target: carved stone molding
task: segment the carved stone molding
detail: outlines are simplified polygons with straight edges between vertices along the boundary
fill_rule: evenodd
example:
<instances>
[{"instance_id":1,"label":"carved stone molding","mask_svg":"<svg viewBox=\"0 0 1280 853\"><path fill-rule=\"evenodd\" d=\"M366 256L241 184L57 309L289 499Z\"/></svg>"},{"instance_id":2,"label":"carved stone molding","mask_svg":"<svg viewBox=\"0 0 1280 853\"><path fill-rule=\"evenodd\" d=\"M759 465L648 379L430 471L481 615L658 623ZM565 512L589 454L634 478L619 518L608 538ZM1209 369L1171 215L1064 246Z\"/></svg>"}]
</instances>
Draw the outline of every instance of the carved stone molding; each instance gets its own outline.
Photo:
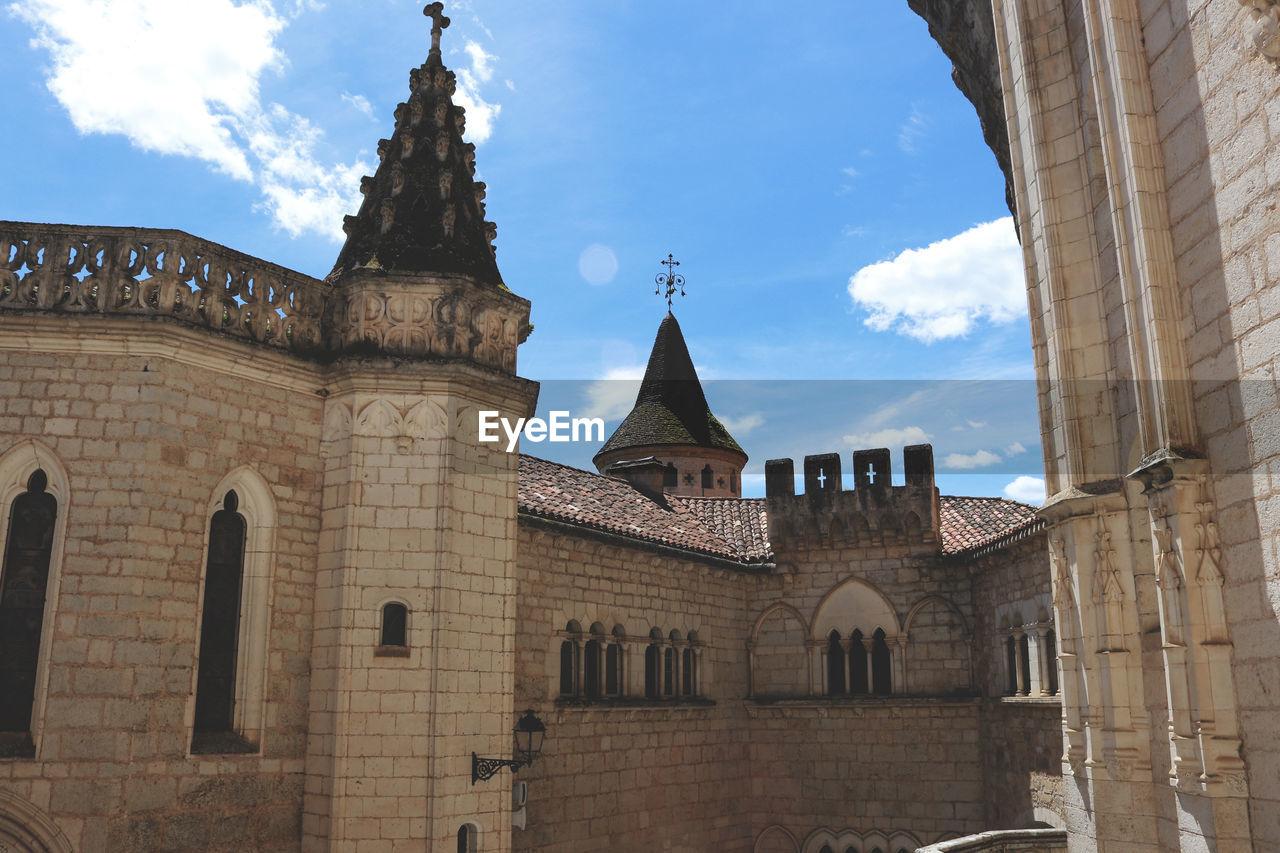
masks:
<instances>
[{"instance_id":1,"label":"carved stone molding","mask_svg":"<svg viewBox=\"0 0 1280 853\"><path fill-rule=\"evenodd\" d=\"M1249 10L1249 20L1244 26L1244 35L1249 44L1260 54L1274 63L1280 64L1280 0L1237 0L1240 4Z\"/></svg>"},{"instance_id":2,"label":"carved stone molding","mask_svg":"<svg viewBox=\"0 0 1280 853\"><path fill-rule=\"evenodd\" d=\"M429 440L444 438L448 433L448 419L442 406L437 401L429 399L419 401L403 409L385 399L375 399L357 407L359 412L354 412L345 402L333 401L326 408L322 439L326 445L355 435L396 439L398 452L409 453L417 444Z\"/></svg>"},{"instance_id":3,"label":"carved stone molding","mask_svg":"<svg viewBox=\"0 0 1280 853\"><path fill-rule=\"evenodd\" d=\"M329 342L332 349L359 352L365 350L403 356L428 356L465 359L509 373L515 373L516 349L527 326L529 303L504 291L483 288L459 277L385 276L353 274L340 285L334 303L333 322Z\"/></svg>"}]
</instances>

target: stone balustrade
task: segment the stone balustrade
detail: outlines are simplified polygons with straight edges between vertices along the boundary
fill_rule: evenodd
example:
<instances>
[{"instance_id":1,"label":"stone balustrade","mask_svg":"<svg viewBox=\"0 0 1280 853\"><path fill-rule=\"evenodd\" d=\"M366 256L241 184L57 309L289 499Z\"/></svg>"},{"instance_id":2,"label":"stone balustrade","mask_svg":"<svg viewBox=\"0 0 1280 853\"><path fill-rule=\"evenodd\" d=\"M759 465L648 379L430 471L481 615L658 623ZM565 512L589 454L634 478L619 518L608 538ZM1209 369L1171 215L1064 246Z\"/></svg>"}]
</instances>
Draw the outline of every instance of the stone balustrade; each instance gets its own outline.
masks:
<instances>
[{"instance_id":1,"label":"stone balustrade","mask_svg":"<svg viewBox=\"0 0 1280 853\"><path fill-rule=\"evenodd\" d=\"M72 226L0 221L0 309L83 314L161 316L280 348L302 352L319 349L323 345L322 324L331 287L321 281L177 230Z\"/></svg>"}]
</instances>

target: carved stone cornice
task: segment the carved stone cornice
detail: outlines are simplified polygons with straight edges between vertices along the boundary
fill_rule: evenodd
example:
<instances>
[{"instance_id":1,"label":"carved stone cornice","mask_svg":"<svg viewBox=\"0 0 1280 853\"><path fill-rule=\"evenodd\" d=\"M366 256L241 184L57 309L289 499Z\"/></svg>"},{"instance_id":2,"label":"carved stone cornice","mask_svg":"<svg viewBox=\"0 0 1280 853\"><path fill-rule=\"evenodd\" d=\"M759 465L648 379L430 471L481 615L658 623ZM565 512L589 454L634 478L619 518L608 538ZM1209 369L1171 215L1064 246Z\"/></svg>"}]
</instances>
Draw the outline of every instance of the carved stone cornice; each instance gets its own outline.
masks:
<instances>
[{"instance_id":1,"label":"carved stone cornice","mask_svg":"<svg viewBox=\"0 0 1280 853\"><path fill-rule=\"evenodd\" d=\"M1110 480L1092 485L1087 489L1072 487L1050 497L1036 513L1052 525L1056 525L1071 519L1123 511L1126 505L1122 482L1118 480Z\"/></svg>"},{"instance_id":2,"label":"carved stone cornice","mask_svg":"<svg viewBox=\"0 0 1280 853\"><path fill-rule=\"evenodd\" d=\"M466 276L358 270L341 278L335 290L329 345L335 351L360 353L365 351L400 356L464 359L508 373L515 373L517 347L528 331L529 302L507 291L478 285Z\"/></svg>"}]
</instances>

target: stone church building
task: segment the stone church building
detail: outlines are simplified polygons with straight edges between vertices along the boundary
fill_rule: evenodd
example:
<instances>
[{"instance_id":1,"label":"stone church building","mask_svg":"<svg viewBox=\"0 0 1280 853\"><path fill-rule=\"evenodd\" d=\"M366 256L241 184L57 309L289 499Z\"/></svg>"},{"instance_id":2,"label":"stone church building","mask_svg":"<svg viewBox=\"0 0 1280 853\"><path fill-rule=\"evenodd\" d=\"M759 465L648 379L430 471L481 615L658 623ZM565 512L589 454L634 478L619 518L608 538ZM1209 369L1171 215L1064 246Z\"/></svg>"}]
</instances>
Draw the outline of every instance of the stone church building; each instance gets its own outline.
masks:
<instances>
[{"instance_id":1,"label":"stone church building","mask_svg":"<svg viewBox=\"0 0 1280 853\"><path fill-rule=\"evenodd\" d=\"M710 411L674 315L662 319L635 407L585 472L480 441L478 413L530 414L539 389L515 368L531 307L504 283L440 38L449 20L431 3L432 49L416 69L332 273L321 281L178 231L0 222L0 851L756 851L766 853L897 853L904 850L1280 850L1280 481L1280 412L1274 374L1279 350L1280 6L1271 0L914 0L950 57L1005 173L1024 251L1049 498L1043 507L938 494L929 446L811 455L766 463L766 498L740 498L745 453ZM528 708L542 721L540 754L531 765L480 780L481 759L512 759L514 726Z\"/></svg>"}]
</instances>

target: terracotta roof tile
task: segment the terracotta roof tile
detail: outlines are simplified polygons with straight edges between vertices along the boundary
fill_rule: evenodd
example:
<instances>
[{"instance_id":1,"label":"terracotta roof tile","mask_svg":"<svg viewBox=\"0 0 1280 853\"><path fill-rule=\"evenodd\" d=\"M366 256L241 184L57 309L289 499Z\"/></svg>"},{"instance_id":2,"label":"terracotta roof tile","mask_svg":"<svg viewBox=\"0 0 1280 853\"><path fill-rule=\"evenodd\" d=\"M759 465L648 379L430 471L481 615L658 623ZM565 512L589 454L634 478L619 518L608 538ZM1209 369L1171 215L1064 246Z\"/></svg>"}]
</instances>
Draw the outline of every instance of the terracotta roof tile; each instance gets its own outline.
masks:
<instances>
[{"instance_id":1,"label":"terracotta roof tile","mask_svg":"<svg viewBox=\"0 0 1280 853\"><path fill-rule=\"evenodd\" d=\"M940 519L944 554L953 554L976 549L1009 535L1034 526L1038 521L1035 507L1005 498L942 496L940 500Z\"/></svg>"},{"instance_id":2,"label":"terracotta roof tile","mask_svg":"<svg viewBox=\"0 0 1280 853\"><path fill-rule=\"evenodd\" d=\"M707 498L668 496L663 503L650 498L621 478L598 474L522 454L519 461L519 512L747 564L770 562L774 558L769 545L766 500L759 498ZM1004 498L941 496L940 505L943 554L958 554L976 549L1039 524L1034 507Z\"/></svg>"}]
</instances>

